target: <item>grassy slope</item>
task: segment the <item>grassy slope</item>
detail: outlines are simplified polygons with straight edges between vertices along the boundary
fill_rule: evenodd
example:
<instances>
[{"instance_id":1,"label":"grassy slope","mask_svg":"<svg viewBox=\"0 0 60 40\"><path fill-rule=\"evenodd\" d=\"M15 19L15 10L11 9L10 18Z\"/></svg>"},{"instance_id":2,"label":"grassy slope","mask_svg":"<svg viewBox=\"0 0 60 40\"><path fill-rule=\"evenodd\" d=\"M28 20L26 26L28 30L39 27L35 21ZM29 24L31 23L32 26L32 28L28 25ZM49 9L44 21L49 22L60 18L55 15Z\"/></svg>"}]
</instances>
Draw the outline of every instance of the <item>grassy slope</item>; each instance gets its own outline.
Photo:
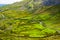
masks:
<instances>
[{"instance_id":1,"label":"grassy slope","mask_svg":"<svg viewBox=\"0 0 60 40\"><path fill-rule=\"evenodd\" d=\"M22 36L28 36L28 37L30 36L30 37L45 37L45 36L51 36L51 35L55 35L56 32L56 27L57 27L57 30L60 30L60 28L59 28L60 26L59 25L60 25L60 21L59 21L60 20L59 17L60 17L60 11L59 11L60 10L59 7L60 7L60 5L54 6L52 8L47 9L45 12L42 13L37 12L37 15L34 14L34 13L31 13L26 10L25 11L21 11L21 10L12 10L12 9L9 9L10 10L4 11L4 12L0 12L0 21L2 22L0 23L1 29L0 31L1 31L1 35L0 35L0 38L3 38L3 40L5 39L6 40L7 38L11 40L12 39L13 40L13 38L15 38L16 35L16 39L15 40L18 40L18 38L17 38L18 36L22 35ZM40 19L43 20L43 22L48 26L45 27L43 26L41 24L39 24L38 20L40 20ZM35 38L30 40L34 40ZM14 8L14 6L11 7ZM7 32L9 35L7 35ZM16 8L18 8L18 6ZM4 8L3 10L5 10ZM39 38L37 40L39 40ZM28 40L27 38L26 40ZM52 38L51 40L53 40ZM13 37L13 38L10 37ZM34 20L36 20L34 21ZM47 35L47 34L49 34ZM3 36L1 37L1 36ZM8 36L6 37L6 36ZM20 8L20 7L19 7ZM39 13L39 14L38 14ZM12 27L12 28L11 28ZM10 35L10 36L9 36ZM13 36L12 35L13 35ZM20 39L19 39L20 40ZM25 39L24 39L25 40ZM45 39L44 39L45 40ZM50 39L49 40L50 40Z\"/></svg>"},{"instance_id":2,"label":"grassy slope","mask_svg":"<svg viewBox=\"0 0 60 40\"><path fill-rule=\"evenodd\" d=\"M49 17L49 15L51 15L51 17L45 21L45 22L48 28L51 28L55 30L59 30L58 32L60 31L60 21L59 21L60 20L59 17L60 17L60 9L59 9L60 5L53 6L52 8L49 8L48 10L45 11L46 11L40 14L40 16L42 16L42 18L46 18L46 17ZM57 36L54 36L54 35L46 38L20 38L24 40L60 40L60 36L58 35ZM38 12L39 13L39 12ZM38 15L39 15L39 14ZM53 15L52 15L53 14Z\"/></svg>"}]
</instances>

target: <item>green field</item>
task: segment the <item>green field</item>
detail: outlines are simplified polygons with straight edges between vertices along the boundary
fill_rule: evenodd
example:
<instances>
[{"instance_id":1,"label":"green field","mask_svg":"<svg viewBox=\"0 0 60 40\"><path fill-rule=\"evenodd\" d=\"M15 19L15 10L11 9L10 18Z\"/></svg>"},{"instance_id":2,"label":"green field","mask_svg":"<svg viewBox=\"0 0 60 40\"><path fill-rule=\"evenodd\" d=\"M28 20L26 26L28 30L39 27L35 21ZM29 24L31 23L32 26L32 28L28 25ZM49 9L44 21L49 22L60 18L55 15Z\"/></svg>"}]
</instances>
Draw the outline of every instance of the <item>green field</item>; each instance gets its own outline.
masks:
<instances>
[{"instance_id":1,"label":"green field","mask_svg":"<svg viewBox=\"0 0 60 40\"><path fill-rule=\"evenodd\" d=\"M49 6L43 5L39 2L40 3L36 2L36 3L32 1L30 0L26 1L28 0L23 0L25 1L15 3L8 5L0 7L0 40L60 40L60 5L59 4L57 5L53 5ZM32 4L34 3L34 5Z\"/></svg>"}]
</instances>

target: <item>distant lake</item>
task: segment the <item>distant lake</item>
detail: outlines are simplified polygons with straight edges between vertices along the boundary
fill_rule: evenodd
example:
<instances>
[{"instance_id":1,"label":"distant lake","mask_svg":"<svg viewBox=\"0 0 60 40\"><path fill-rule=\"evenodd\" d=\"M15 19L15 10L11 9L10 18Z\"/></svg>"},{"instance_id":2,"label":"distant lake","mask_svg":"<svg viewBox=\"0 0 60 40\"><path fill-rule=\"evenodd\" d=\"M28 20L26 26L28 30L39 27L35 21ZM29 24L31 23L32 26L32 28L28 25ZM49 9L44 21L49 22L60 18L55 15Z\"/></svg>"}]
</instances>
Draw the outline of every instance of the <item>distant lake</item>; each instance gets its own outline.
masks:
<instances>
[{"instance_id":1,"label":"distant lake","mask_svg":"<svg viewBox=\"0 0 60 40\"><path fill-rule=\"evenodd\" d=\"M0 4L0 6L3 6L7 4L5 4Z\"/></svg>"}]
</instances>

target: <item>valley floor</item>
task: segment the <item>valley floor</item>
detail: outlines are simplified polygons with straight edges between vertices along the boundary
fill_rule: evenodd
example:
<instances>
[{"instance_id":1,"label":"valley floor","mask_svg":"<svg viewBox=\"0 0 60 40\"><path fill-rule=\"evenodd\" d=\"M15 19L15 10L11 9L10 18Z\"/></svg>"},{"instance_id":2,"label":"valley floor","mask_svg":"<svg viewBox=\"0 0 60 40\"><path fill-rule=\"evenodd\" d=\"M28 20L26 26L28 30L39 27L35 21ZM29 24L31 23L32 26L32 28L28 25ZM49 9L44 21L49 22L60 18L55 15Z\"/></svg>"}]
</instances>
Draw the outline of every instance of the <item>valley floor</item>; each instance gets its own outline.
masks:
<instances>
[{"instance_id":1,"label":"valley floor","mask_svg":"<svg viewBox=\"0 0 60 40\"><path fill-rule=\"evenodd\" d=\"M20 40L60 40L60 35L56 36L53 36L45 38L28 38L20 37Z\"/></svg>"}]
</instances>

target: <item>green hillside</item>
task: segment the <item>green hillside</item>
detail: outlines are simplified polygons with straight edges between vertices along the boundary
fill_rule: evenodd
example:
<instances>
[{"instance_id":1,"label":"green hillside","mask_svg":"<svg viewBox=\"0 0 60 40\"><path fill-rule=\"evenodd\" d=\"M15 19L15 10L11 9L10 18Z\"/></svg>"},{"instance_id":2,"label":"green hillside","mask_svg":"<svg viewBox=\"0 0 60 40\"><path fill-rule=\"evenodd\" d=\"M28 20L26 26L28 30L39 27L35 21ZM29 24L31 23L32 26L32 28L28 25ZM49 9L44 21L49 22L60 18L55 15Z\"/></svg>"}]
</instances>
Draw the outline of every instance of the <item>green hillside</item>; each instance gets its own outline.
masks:
<instances>
[{"instance_id":1,"label":"green hillside","mask_svg":"<svg viewBox=\"0 0 60 40\"><path fill-rule=\"evenodd\" d=\"M44 38L53 36L58 35L60 35L60 5L47 6L40 4L42 3L36 3L34 6L33 3L35 2L28 0L29 1L24 0L26 1L19 2L12 4L6 6L0 7L0 40L20 40L20 37L24 37L33 38ZM26 40L28 40L27 38ZM36 5L37 4L39 5ZM40 5L42 6L39 6ZM22 40L22 39L21 38L21 40Z\"/></svg>"}]
</instances>

